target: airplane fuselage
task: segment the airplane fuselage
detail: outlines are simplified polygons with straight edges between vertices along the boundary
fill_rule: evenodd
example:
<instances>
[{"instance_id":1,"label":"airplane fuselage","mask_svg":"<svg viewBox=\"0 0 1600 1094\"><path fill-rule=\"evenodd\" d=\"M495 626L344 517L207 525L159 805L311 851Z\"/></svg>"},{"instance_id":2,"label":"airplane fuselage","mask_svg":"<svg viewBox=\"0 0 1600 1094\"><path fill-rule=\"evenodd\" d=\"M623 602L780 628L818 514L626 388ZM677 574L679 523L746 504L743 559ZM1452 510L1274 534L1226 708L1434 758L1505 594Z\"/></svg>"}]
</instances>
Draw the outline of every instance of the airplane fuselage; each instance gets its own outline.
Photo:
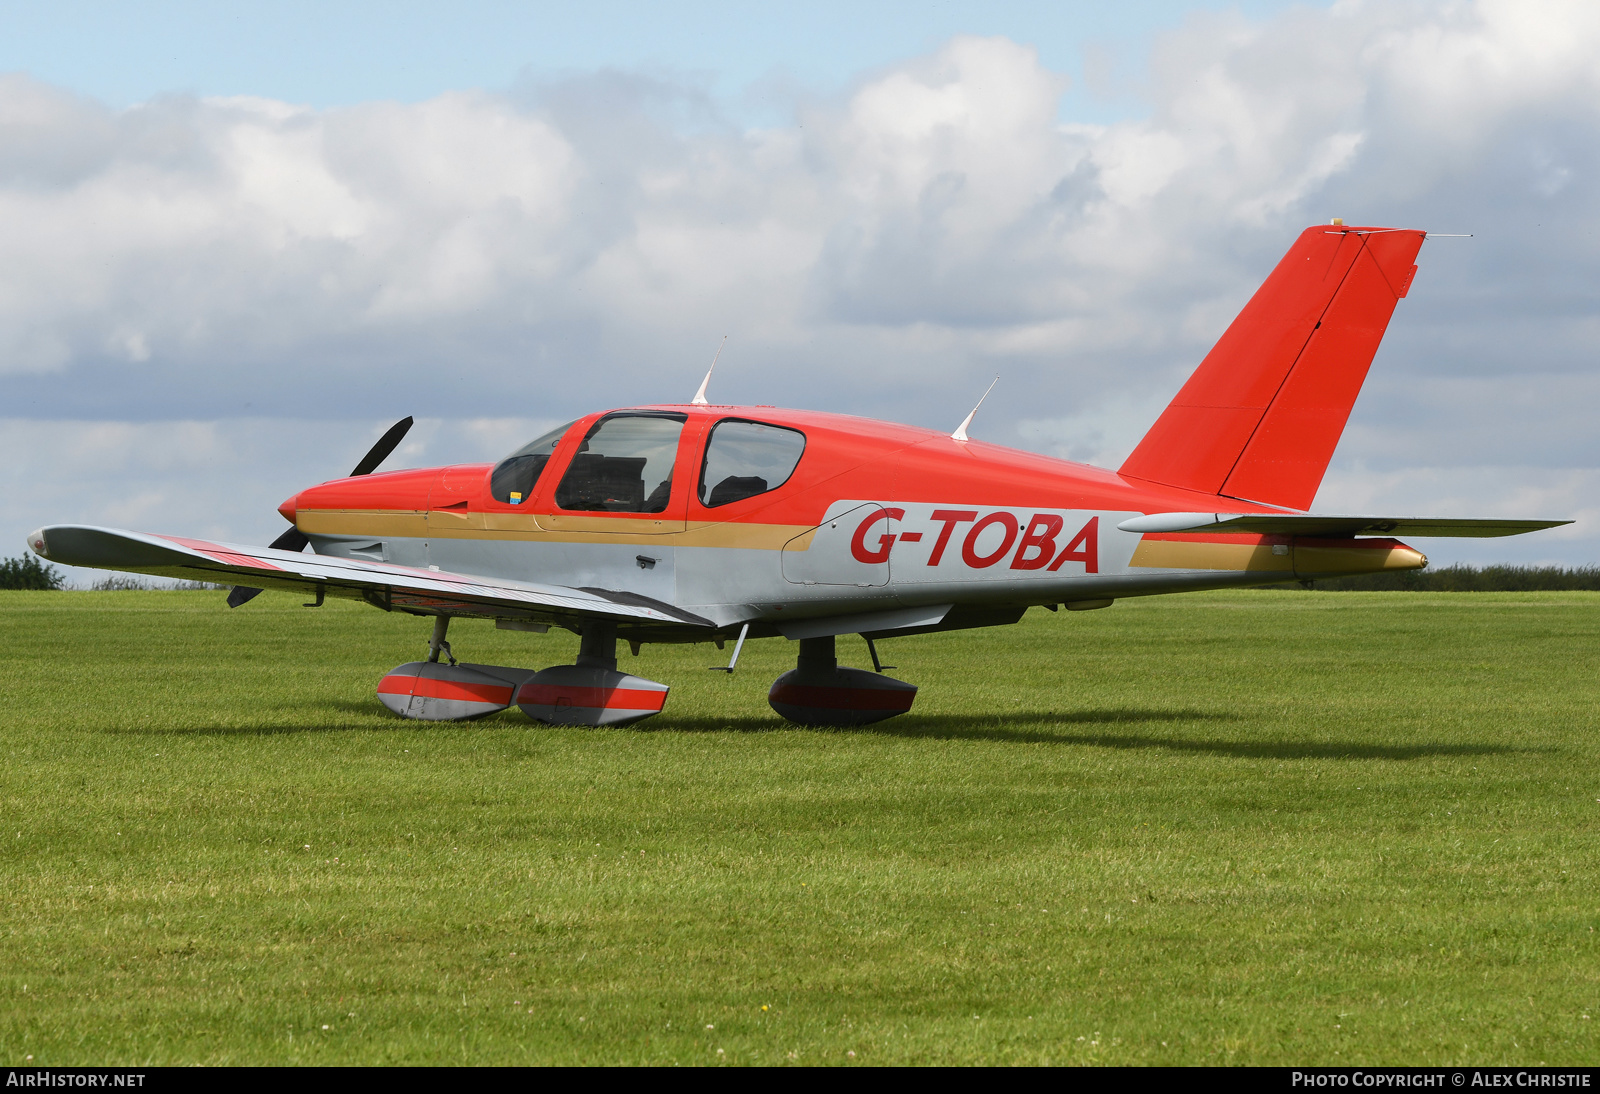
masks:
<instances>
[{"instance_id":1,"label":"airplane fuselage","mask_svg":"<svg viewBox=\"0 0 1600 1094\"><path fill-rule=\"evenodd\" d=\"M773 682L767 701L783 718L805 725L858 725L910 711L917 686L837 663L836 635L861 634L877 671L876 637L1012 623L1031 605L1095 610L1127 597L1420 568L1427 559L1389 534L1504 537L1556 526L1564 521L1313 514L1309 510L1396 304L1411 290L1422 231L1350 226L1340 221L1306 228L1116 472L966 439L972 415L952 435L843 415L705 403L709 374L692 404L637 407L590 415L535 439L499 462L372 474L412 423L396 422L347 477L303 490L279 509L295 525L266 548L80 525L49 526L29 534L30 548L45 559L181 578L235 582L226 603L241 607L265 588L361 600L380 609L434 617L427 660L402 664L379 681L379 700L405 718L445 720L486 716L514 704L538 722L599 726L638 721L661 711L669 686L618 670L616 643L735 640L730 672L746 638L780 636L797 641L796 667ZM574 663L535 670L458 662L446 635L452 619L477 617L514 629L568 628L582 637Z\"/></svg>"},{"instance_id":2,"label":"airplane fuselage","mask_svg":"<svg viewBox=\"0 0 1600 1094\"><path fill-rule=\"evenodd\" d=\"M1217 509L1217 497L1121 476L1115 472L922 429L839 415L762 407L650 406L591 415L568 426L527 494L514 501L494 497L490 463L401 471L332 481L300 492L281 508L320 553L503 579L630 594L691 612L724 629L751 623L767 633L791 633L802 620L886 612L872 631L968 626L1011 621L1030 605L1099 607L1123 597L1424 566L1421 554L1392 539L1310 539L1292 536L1126 532L1117 525L1145 513ZM561 487L588 435L618 419L661 415L681 420L667 493L653 513L564 507ZM725 422L765 426L796 434L804 447L784 483L747 497L721 502L707 490L708 439ZM1280 513L1281 509L1237 501L1234 512Z\"/></svg>"}]
</instances>

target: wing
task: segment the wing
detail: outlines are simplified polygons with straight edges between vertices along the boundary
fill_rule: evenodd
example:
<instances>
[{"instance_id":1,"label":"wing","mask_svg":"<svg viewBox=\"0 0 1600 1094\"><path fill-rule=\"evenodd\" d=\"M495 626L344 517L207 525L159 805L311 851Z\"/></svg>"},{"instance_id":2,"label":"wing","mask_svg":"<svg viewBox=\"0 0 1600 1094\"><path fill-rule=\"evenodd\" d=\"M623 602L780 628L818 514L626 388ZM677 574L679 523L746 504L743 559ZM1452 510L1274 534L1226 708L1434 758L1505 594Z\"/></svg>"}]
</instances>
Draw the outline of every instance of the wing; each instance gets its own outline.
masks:
<instances>
[{"instance_id":1,"label":"wing","mask_svg":"<svg viewBox=\"0 0 1600 1094\"><path fill-rule=\"evenodd\" d=\"M1566 520L1508 520L1295 514L1159 513L1129 519L1117 524L1121 531L1141 533L1184 533L1189 532L1275 534L1342 538L1360 535L1385 536L1493 538L1515 535L1573 523Z\"/></svg>"},{"instance_id":2,"label":"wing","mask_svg":"<svg viewBox=\"0 0 1600 1094\"><path fill-rule=\"evenodd\" d=\"M411 568L376 562L89 526L65 525L46 527L28 536L30 548L51 562L250 587L289 590L362 600L386 610L528 620L563 625L584 620L607 619L626 624L700 628L714 627L709 620L636 594L572 588Z\"/></svg>"}]
</instances>

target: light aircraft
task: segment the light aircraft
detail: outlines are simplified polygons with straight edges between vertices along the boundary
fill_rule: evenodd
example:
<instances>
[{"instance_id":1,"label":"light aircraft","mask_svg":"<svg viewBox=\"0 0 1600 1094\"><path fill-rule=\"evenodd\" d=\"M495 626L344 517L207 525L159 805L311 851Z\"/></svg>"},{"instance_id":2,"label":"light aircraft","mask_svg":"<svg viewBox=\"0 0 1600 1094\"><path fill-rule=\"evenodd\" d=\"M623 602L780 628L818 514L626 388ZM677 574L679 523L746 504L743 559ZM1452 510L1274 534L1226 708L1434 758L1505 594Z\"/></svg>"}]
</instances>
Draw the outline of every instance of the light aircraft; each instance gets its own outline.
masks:
<instances>
[{"instance_id":1,"label":"light aircraft","mask_svg":"<svg viewBox=\"0 0 1600 1094\"><path fill-rule=\"evenodd\" d=\"M631 722L660 712L669 686L617 670L616 643L734 642L730 672L746 639L780 637L797 642L797 666L773 683L768 702L783 718L809 725L861 725L910 710L917 688L877 672L838 666L836 635L863 635L875 669L880 669L874 639L1013 623L1031 606L1104 609L1120 598L1419 568L1426 558L1392 536L1504 536L1550 527L1566 521L1441 519L1307 513L1398 300L1408 295L1424 231L1342 225L1306 228L1118 471L1099 469L969 439L971 416L952 434L831 413L708 404L705 382L691 404L631 407L590 414L533 440L498 463L373 473L411 423L398 422L349 476L307 488L279 506L293 526L268 548L78 525L46 526L27 537L32 550L49 561L235 585L228 603L237 607L263 588L345 598L433 619L428 658L397 667L378 683L379 700L400 716L428 720L470 718L517 706L536 721L593 726ZM446 635L456 617L495 619L500 628L539 632L561 627L581 636L575 663L539 670L457 662Z\"/></svg>"}]
</instances>

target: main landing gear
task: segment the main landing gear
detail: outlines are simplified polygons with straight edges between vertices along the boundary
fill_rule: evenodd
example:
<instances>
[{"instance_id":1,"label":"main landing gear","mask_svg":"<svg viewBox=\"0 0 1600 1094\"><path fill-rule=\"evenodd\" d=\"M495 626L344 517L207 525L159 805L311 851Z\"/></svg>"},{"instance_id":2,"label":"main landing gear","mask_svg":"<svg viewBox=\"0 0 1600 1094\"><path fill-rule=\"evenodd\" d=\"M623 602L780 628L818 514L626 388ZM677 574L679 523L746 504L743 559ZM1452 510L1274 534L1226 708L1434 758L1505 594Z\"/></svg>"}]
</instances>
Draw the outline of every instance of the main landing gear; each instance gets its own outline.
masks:
<instances>
[{"instance_id":1,"label":"main landing gear","mask_svg":"<svg viewBox=\"0 0 1600 1094\"><path fill-rule=\"evenodd\" d=\"M617 671L615 624L595 622L584 625L577 664L534 670L456 662L445 638L450 617L436 616L428 661L403 664L384 676L378 686L378 698L388 709L403 717L428 721L463 720L497 713L515 702L529 717L545 723L584 726L621 725L661 712L669 686Z\"/></svg>"},{"instance_id":2,"label":"main landing gear","mask_svg":"<svg viewBox=\"0 0 1600 1094\"><path fill-rule=\"evenodd\" d=\"M389 710L405 718L428 721L464 720L496 713L515 704L532 719L549 724L584 726L623 725L661 712L669 690L667 685L617 671L615 624L599 622L585 624L576 664L533 670L457 662L446 639L449 616L438 616L434 625L428 660L402 664L380 680L377 696ZM790 722L808 726L851 726L873 723L911 710L918 687L874 672L838 666L834 636L800 640L797 667L779 677L767 696L772 709ZM869 644L875 666L881 670L874 647Z\"/></svg>"},{"instance_id":3,"label":"main landing gear","mask_svg":"<svg viewBox=\"0 0 1600 1094\"><path fill-rule=\"evenodd\" d=\"M516 701L522 711L535 720L552 724L590 726L619 725L647 718L662 711L669 689L667 685L617 671L615 624L608 623L585 624L575 665L552 667L532 675L520 686Z\"/></svg>"},{"instance_id":4,"label":"main landing gear","mask_svg":"<svg viewBox=\"0 0 1600 1094\"><path fill-rule=\"evenodd\" d=\"M788 721L809 726L848 726L868 724L910 711L918 687L874 672L839 667L837 663L835 637L801 639L797 668L780 676L770 689L768 700L771 707ZM873 648L873 661L877 663L876 652Z\"/></svg>"}]
</instances>

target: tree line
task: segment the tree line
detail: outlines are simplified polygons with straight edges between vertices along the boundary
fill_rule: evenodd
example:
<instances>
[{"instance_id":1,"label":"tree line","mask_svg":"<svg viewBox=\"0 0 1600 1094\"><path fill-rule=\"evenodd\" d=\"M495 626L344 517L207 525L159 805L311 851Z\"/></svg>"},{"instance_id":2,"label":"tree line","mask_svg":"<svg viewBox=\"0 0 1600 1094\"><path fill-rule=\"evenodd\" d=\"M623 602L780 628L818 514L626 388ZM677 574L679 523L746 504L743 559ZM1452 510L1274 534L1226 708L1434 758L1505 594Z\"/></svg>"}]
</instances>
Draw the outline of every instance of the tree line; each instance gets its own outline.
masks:
<instances>
[{"instance_id":1,"label":"tree line","mask_svg":"<svg viewBox=\"0 0 1600 1094\"><path fill-rule=\"evenodd\" d=\"M23 590L50 591L70 588L63 573L54 566L42 563L31 554L20 557L0 559L0 590ZM100 579L90 586L90 591L202 590L228 588L227 586L194 581L181 581L173 583L160 583L133 575L116 574Z\"/></svg>"},{"instance_id":2,"label":"tree line","mask_svg":"<svg viewBox=\"0 0 1600 1094\"><path fill-rule=\"evenodd\" d=\"M1458 564L1446 567L1375 573L1268 586L1274 589L1310 589L1325 591L1379 591L1464 592L1600 590L1600 566L1577 567L1500 565L1476 566Z\"/></svg>"}]
</instances>

